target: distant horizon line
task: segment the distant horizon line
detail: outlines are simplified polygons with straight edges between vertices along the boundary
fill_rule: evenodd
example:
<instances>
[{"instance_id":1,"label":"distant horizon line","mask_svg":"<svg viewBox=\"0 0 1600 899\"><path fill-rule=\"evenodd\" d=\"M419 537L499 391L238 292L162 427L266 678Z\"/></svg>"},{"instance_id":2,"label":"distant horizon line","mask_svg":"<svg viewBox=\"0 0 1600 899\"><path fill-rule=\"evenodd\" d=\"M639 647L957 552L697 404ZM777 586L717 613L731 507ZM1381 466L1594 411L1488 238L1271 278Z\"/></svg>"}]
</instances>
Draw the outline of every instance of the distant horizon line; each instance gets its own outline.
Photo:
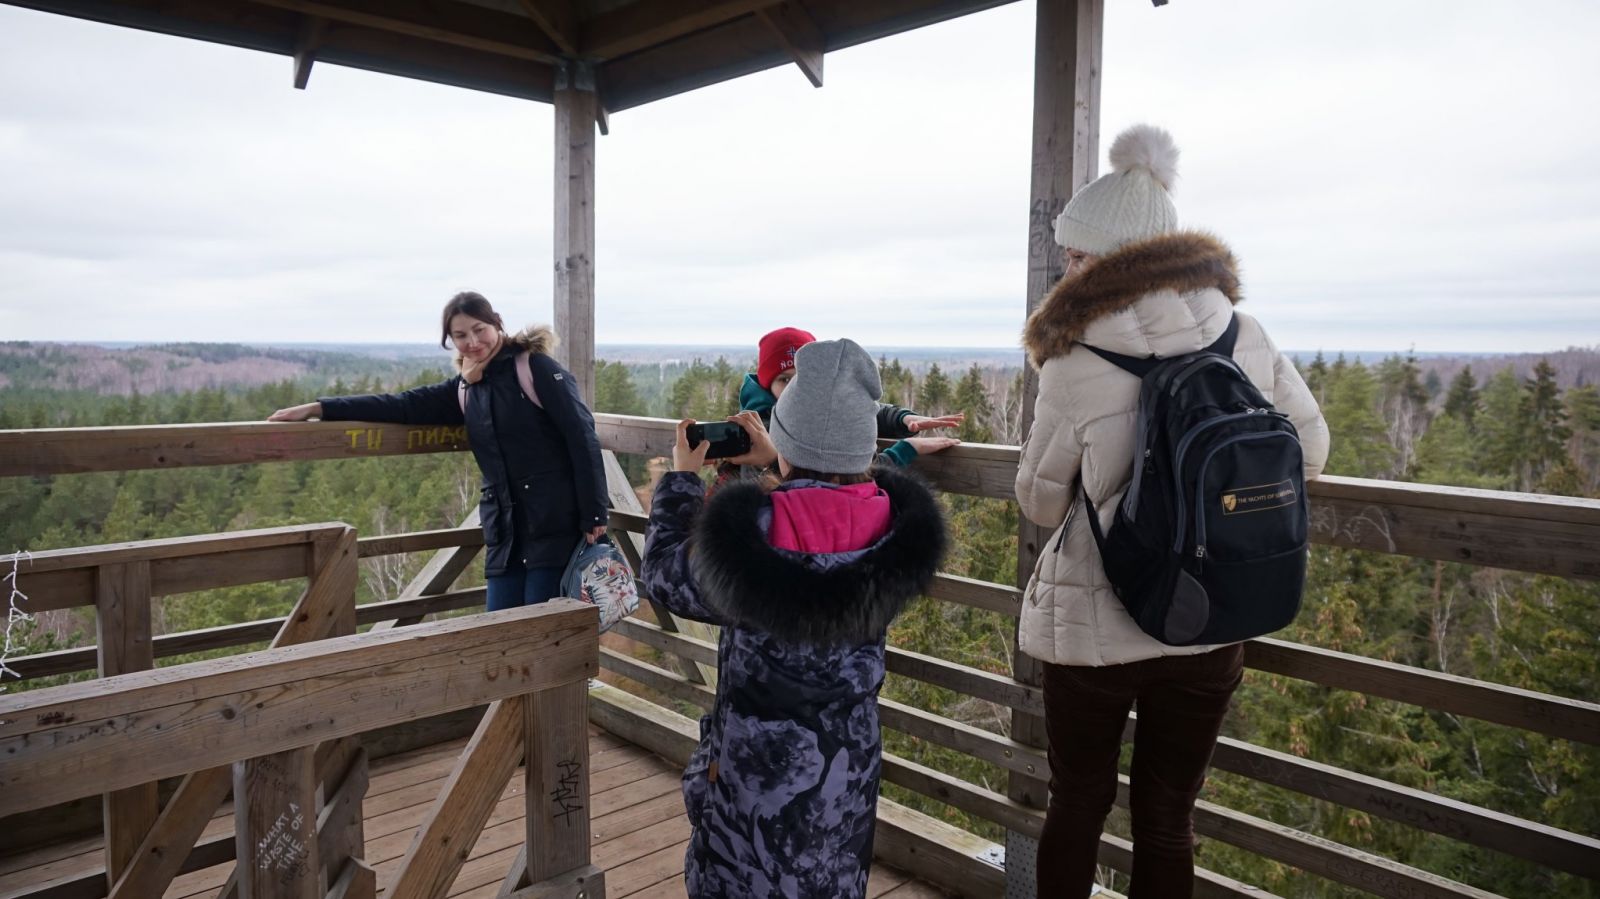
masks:
<instances>
[{"instance_id":1,"label":"distant horizon line","mask_svg":"<svg viewBox=\"0 0 1600 899\"><path fill-rule=\"evenodd\" d=\"M0 341L0 345L19 344L89 345L115 349L144 347L206 345L299 349L397 347L434 350L440 353L449 352L426 342L400 341L346 341L342 342L257 340L190 340L186 341L81 339L67 341L42 339L11 338ZM1562 348L1539 350L1463 350L1429 351L1382 349L1283 349L1287 355L1312 357L1320 352L1327 358L1341 354L1360 356L1403 356L1413 354L1420 358L1436 357L1533 356L1567 352L1600 352L1600 346L1570 345ZM608 341L595 343L596 348L630 348L708 350L754 355L757 347L745 344ZM931 344L927 345L878 345L867 349L878 356L886 352L914 351L921 352L957 351L1024 354L1021 345L973 345Z\"/></svg>"}]
</instances>

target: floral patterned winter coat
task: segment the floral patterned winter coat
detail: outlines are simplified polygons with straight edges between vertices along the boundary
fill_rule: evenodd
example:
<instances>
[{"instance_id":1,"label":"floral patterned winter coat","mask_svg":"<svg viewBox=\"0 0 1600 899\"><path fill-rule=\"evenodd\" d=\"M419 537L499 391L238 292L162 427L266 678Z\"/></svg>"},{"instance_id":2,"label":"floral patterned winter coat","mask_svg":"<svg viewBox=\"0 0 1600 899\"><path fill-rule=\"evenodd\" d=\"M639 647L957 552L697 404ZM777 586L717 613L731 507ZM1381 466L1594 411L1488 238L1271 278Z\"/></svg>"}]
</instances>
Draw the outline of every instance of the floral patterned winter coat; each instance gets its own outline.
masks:
<instances>
[{"instance_id":1,"label":"floral patterned winter coat","mask_svg":"<svg viewBox=\"0 0 1600 899\"><path fill-rule=\"evenodd\" d=\"M803 552L772 546L774 498L753 483L730 484L707 503L701 479L693 473L669 472L656 488L642 573L647 591L675 614L721 626L717 695L713 710L701 720L701 739L684 775L683 795L693 831L686 855L686 884L690 897L863 897L871 861L881 757L877 695L883 681L885 634L895 614L930 583L946 548L944 520L931 492L910 474L889 468L873 475L889 505L887 531L857 547L828 552ZM818 482L794 482L778 491L837 490Z\"/></svg>"}]
</instances>

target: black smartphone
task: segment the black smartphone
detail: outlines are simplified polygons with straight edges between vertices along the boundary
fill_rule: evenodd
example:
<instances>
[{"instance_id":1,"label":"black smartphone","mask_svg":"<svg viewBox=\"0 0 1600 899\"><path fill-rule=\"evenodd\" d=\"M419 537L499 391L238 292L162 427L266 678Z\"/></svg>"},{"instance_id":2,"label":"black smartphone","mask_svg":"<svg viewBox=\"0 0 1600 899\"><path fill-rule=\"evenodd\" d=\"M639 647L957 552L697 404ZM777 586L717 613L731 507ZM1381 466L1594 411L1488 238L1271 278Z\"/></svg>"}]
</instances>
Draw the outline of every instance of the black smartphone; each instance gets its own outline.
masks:
<instances>
[{"instance_id":1,"label":"black smartphone","mask_svg":"<svg viewBox=\"0 0 1600 899\"><path fill-rule=\"evenodd\" d=\"M742 426L735 422L723 421L697 422L686 428L686 437L691 449L695 448L703 441L709 441L710 445L705 458L710 459L734 457L749 452L751 448L751 441L749 435Z\"/></svg>"}]
</instances>

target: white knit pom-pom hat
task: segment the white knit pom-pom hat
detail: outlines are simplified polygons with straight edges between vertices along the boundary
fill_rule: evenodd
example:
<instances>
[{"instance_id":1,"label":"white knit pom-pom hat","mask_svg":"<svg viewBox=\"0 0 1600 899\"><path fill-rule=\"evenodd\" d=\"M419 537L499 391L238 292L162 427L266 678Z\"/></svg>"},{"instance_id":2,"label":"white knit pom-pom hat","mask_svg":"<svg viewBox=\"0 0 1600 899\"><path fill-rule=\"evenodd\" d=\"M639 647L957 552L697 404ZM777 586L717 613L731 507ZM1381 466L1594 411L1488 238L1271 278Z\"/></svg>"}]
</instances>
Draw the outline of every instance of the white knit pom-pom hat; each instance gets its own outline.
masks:
<instances>
[{"instance_id":1,"label":"white knit pom-pom hat","mask_svg":"<svg viewBox=\"0 0 1600 899\"><path fill-rule=\"evenodd\" d=\"M1109 157L1113 171L1093 181L1073 196L1055 222L1055 240L1058 245L1093 255L1105 255L1127 244L1177 230L1177 211L1169 195L1177 176L1178 148L1168 131L1141 123L1122 132L1112 144Z\"/></svg>"}]
</instances>

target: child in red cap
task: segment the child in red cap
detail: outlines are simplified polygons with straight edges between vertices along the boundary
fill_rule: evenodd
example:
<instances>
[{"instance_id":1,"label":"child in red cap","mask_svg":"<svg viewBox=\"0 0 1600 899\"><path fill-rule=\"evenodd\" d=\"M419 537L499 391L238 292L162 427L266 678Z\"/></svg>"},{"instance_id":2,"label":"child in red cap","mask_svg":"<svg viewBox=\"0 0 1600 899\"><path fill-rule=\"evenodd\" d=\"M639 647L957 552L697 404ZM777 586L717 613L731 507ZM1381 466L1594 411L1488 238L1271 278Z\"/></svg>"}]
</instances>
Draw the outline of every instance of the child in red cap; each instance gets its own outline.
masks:
<instances>
[{"instance_id":1,"label":"child in red cap","mask_svg":"<svg viewBox=\"0 0 1600 899\"><path fill-rule=\"evenodd\" d=\"M799 348L817 340L810 332L795 327L782 327L763 335L758 342L757 372L746 374L740 390L740 413L731 420L741 420L752 437L753 447L750 453L726 460L719 465L713 492L729 480L773 464L777 458L765 430L778 397L795 375L795 353ZM918 437L919 432L959 426L966 416L960 412L936 418L921 416L909 409L886 403L879 403L877 417L878 437L898 441L877 455L875 465L908 466L918 455L938 452L961 442L953 437Z\"/></svg>"}]
</instances>

